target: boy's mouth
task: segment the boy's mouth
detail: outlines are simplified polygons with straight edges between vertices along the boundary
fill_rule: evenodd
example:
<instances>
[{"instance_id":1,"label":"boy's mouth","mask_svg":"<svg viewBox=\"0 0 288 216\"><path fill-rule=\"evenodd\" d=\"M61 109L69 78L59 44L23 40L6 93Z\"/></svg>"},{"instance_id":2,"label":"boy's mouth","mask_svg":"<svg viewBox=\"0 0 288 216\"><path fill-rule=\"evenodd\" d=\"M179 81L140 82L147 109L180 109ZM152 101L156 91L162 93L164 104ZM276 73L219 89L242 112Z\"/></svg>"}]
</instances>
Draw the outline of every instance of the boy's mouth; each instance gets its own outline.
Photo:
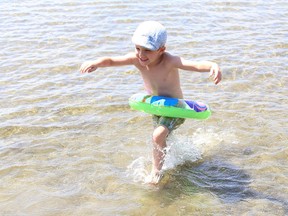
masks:
<instances>
[{"instance_id":1,"label":"boy's mouth","mask_svg":"<svg viewBox=\"0 0 288 216\"><path fill-rule=\"evenodd\" d=\"M143 62L149 61L148 60L148 58L143 58L139 57L139 60Z\"/></svg>"}]
</instances>

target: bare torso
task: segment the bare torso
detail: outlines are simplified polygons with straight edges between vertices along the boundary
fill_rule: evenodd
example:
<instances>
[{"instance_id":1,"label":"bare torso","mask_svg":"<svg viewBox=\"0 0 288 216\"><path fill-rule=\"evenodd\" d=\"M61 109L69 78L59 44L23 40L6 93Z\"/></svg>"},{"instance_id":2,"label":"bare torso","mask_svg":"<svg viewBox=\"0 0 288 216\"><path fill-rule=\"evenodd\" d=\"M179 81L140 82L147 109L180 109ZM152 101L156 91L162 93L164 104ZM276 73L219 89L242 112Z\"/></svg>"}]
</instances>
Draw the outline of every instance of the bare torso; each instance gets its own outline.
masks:
<instances>
[{"instance_id":1,"label":"bare torso","mask_svg":"<svg viewBox=\"0 0 288 216\"><path fill-rule=\"evenodd\" d=\"M177 68L173 67L173 66L170 61L172 57L169 53L164 53L161 58L161 60L158 64L151 66L142 66L141 64L137 63L135 65L139 70L141 73L144 82L145 88L149 94L156 95L178 98L183 98L182 89L181 91L179 73Z\"/></svg>"}]
</instances>

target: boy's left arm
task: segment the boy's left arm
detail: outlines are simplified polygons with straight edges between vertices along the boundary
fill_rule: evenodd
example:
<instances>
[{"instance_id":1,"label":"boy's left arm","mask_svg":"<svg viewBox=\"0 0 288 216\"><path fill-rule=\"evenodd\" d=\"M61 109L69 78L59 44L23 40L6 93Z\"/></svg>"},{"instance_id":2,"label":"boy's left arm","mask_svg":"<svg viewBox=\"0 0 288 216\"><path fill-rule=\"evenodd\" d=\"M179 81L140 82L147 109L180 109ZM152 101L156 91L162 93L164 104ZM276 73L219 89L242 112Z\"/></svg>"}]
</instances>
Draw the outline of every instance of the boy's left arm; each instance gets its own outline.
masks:
<instances>
[{"instance_id":1,"label":"boy's left arm","mask_svg":"<svg viewBox=\"0 0 288 216\"><path fill-rule=\"evenodd\" d=\"M213 80L215 84L217 84L221 81L222 77L222 73L220 67L216 63L209 61L201 61L197 62L195 61L185 60L184 58L178 57L173 57L173 62L174 62L176 67L183 70L193 71L200 72L210 72L210 77L213 77Z\"/></svg>"},{"instance_id":2,"label":"boy's left arm","mask_svg":"<svg viewBox=\"0 0 288 216\"><path fill-rule=\"evenodd\" d=\"M221 81L222 77L222 73L220 67L218 66L219 65L213 62L211 62L209 63L213 65L211 66L210 71L210 77L213 77L213 80L216 85Z\"/></svg>"}]
</instances>

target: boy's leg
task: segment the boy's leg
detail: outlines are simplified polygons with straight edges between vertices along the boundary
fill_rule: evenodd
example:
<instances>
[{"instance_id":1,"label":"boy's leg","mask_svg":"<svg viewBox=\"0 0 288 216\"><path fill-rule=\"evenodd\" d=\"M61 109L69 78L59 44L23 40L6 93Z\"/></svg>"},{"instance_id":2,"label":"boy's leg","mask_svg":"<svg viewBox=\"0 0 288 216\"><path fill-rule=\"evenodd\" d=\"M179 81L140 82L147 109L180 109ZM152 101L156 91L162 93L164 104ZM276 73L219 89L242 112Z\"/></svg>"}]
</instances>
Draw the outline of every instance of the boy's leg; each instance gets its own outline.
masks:
<instances>
[{"instance_id":1,"label":"boy's leg","mask_svg":"<svg viewBox=\"0 0 288 216\"><path fill-rule=\"evenodd\" d=\"M152 176L154 175L158 176L160 171L162 168L164 162L166 143L166 139L169 133L169 131L167 127L161 125L157 127L154 130L152 138L153 142L153 159Z\"/></svg>"},{"instance_id":2,"label":"boy's leg","mask_svg":"<svg viewBox=\"0 0 288 216\"><path fill-rule=\"evenodd\" d=\"M161 171L166 153L166 141L167 137L171 131L177 128L182 124L184 123L185 119L156 116L152 116L153 118L154 129L152 138L153 144L153 162L152 160L151 183L157 184L161 177L160 172Z\"/></svg>"}]
</instances>

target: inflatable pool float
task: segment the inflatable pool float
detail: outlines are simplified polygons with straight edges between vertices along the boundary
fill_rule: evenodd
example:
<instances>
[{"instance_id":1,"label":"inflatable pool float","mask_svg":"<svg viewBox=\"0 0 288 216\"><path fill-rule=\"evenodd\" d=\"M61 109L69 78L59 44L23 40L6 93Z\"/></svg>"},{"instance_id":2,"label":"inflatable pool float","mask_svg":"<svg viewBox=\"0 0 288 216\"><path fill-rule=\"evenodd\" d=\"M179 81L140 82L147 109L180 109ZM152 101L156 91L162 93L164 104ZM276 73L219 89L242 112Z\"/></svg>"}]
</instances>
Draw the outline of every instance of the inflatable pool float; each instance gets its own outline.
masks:
<instances>
[{"instance_id":1,"label":"inflatable pool float","mask_svg":"<svg viewBox=\"0 0 288 216\"><path fill-rule=\"evenodd\" d=\"M161 96L157 96L141 94L133 94L129 100L129 104L132 109L142 111L151 114L161 116L180 118L206 119L211 115L211 111L207 105L203 103L194 101L190 101L182 99L165 97Z\"/></svg>"}]
</instances>

